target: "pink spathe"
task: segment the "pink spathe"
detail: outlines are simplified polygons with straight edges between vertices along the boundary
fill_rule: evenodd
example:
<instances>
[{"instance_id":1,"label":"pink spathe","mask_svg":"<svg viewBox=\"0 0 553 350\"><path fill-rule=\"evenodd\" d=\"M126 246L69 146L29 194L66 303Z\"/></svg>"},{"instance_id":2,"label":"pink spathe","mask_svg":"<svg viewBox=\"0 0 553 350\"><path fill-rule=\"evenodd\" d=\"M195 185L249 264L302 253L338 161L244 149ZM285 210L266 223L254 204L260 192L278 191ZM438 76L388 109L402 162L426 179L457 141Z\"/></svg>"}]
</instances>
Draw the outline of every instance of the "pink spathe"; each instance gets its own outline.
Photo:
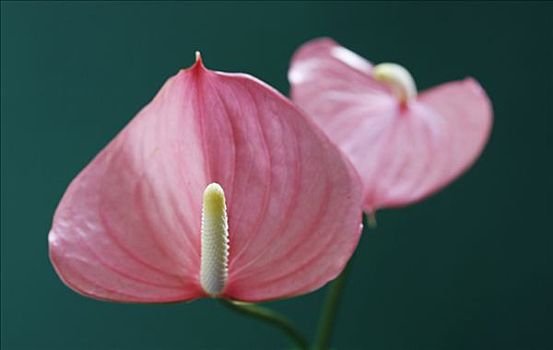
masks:
<instances>
[{"instance_id":1,"label":"pink spathe","mask_svg":"<svg viewBox=\"0 0 553 350\"><path fill-rule=\"evenodd\" d=\"M292 99L306 112L347 155L361 176L364 186L364 210L369 213L381 208L404 206L426 197L445 186L469 168L482 151L489 136L492 123L491 103L480 85L472 78L446 83L425 91L406 102L399 99L389 85L375 79L371 63L330 39L322 38L305 43L294 55L289 72Z\"/></svg>"},{"instance_id":2,"label":"pink spathe","mask_svg":"<svg viewBox=\"0 0 553 350\"><path fill-rule=\"evenodd\" d=\"M168 302L189 300L208 296L200 284L202 194L208 184L215 182L224 187L228 212L229 255L227 280L220 297L246 301L262 301L289 297L313 291L338 276L358 244L361 224L361 183L355 171L337 148L292 104L274 89L248 75L222 73L206 70L198 56L197 63L168 80L157 95L96 157L71 183L57 208L49 236L50 257L59 275L66 284L80 293L97 299L127 302Z\"/></svg>"}]
</instances>

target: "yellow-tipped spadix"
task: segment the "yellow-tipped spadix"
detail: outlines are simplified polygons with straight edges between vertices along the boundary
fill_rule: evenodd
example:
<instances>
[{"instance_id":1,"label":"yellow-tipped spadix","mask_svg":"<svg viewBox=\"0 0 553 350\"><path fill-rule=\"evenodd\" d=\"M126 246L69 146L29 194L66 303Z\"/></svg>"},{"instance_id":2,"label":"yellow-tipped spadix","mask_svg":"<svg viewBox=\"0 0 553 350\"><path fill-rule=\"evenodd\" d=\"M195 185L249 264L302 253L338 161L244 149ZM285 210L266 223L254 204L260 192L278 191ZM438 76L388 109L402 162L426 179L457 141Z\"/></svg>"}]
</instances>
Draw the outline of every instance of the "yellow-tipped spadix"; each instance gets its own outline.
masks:
<instances>
[{"instance_id":1,"label":"yellow-tipped spadix","mask_svg":"<svg viewBox=\"0 0 553 350\"><path fill-rule=\"evenodd\" d=\"M223 189L218 183L211 183L204 189L201 230L201 258L200 279L201 285L205 292L212 296L218 296L223 290L226 283L228 272L228 254L229 250L228 227L225 198Z\"/></svg>"},{"instance_id":2,"label":"yellow-tipped spadix","mask_svg":"<svg viewBox=\"0 0 553 350\"><path fill-rule=\"evenodd\" d=\"M382 63L374 66L372 73L374 78L390 86L395 94L402 103L404 103L417 96L417 91L415 83L410 73L402 66L394 63Z\"/></svg>"}]
</instances>

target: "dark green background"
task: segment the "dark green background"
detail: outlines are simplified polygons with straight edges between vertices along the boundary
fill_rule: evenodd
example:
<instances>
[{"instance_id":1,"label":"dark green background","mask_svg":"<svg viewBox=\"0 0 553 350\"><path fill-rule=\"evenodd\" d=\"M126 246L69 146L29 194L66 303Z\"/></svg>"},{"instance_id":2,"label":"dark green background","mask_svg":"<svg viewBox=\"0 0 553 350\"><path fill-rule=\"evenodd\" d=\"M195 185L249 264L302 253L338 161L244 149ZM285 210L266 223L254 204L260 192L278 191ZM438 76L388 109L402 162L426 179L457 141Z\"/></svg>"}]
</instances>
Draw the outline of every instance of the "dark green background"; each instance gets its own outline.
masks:
<instances>
[{"instance_id":1,"label":"dark green background","mask_svg":"<svg viewBox=\"0 0 553 350\"><path fill-rule=\"evenodd\" d=\"M546 4L502 3L267 3L27 3L1 2L1 134L2 198L1 245L1 344L3 349L283 349L288 343L277 331L230 312L211 299L172 305L129 305L105 303L84 298L64 286L54 272L47 257L47 235L55 208L69 181L152 97L167 78L193 62L195 50L201 50L208 68L251 73L287 93L286 74L291 53L304 41L327 35L375 62L396 61L408 66L421 89L472 74L482 83L494 103L495 119L492 137L480 160L470 171L445 190L422 203L407 208L380 212L378 230L364 233L341 309L335 339L336 349L553 349L552 192L553 6ZM317 311L324 295L323 291L271 305L290 316L309 335L313 334Z\"/></svg>"}]
</instances>

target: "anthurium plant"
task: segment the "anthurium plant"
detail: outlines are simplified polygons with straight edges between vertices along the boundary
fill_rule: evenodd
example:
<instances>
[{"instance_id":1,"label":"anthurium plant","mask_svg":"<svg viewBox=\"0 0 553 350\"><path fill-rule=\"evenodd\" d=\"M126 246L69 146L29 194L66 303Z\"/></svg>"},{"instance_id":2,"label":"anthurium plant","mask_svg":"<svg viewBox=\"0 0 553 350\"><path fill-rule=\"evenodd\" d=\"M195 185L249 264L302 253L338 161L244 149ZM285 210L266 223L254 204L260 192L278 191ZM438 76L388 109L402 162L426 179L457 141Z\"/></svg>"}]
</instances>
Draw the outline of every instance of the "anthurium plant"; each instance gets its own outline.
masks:
<instances>
[{"instance_id":1,"label":"anthurium plant","mask_svg":"<svg viewBox=\"0 0 553 350\"><path fill-rule=\"evenodd\" d=\"M48 238L50 258L61 280L79 294L104 301L132 303L160 303L189 301L200 298L215 298L231 309L273 325L288 335L297 349L329 349L338 302L347 276L347 265L358 244L362 228L363 211L372 217L377 209L411 204L442 188L467 169L483 149L492 125L491 104L479 84L472 78L444 84L419 94L408 70L394 63L374 65L330 39L317 39L302 46L293 57L289 73L292 101L268 85L249 75L207 70L198 52L195 63L169 79L154 98L71 182L58 206ZM256 303L298 296L321 288L332 280L314 341L308 341L286 317Z\"/></svg>"}]
</instances>

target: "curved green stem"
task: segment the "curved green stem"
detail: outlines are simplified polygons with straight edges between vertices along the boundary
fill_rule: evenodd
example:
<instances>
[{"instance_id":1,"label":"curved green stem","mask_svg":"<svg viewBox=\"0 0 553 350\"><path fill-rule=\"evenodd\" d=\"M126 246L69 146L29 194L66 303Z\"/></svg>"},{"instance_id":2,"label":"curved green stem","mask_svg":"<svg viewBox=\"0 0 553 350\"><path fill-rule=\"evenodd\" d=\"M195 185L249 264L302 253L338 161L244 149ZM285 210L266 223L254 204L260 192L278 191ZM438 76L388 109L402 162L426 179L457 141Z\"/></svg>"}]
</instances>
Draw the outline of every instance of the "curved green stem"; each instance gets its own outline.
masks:
<instances>
[{"instance_id":1,"label":"curved green stem","mask_svg":"<svg viewBox=\"0 0 553 350\"><path fill-rule=\"evenodd\" d=\"M347 278L350 268L350 262L338 277L331 283L325 300L320 318L315 342L312 348L314 350L325 350L329 349L331 339L341 296L346 283Z\"/></svg>"},{"instance_id":2,"label":"curved green stem","mask_svg":"<svg viewBox=\"0 0 553 350\"><path fill-rule=\"evenodd\" d=\"M340 275L330 284L319 320L318 328L312 350L325 350L329 349L337 314L338 309L341 298L352 263L353 257L352 257ZM376 218L374 213L369 214L364 216L365 227L372 229L376 229Z\"/></svg>"},{"instance_id":3,"label":"curved green stem","mask_svg":"<svg viewBox=\"0 0 553 350\"><path fill-rule=\"evenodd\" d=\"M304 350L308 350L308 343L304 337L286 317L270 309L256 305L223 299L220 299L221 303L230 309L239 313L259 319L276 327L288 335L290 339L294 342L299 349Z\"/></svg>"}]
</instances>

